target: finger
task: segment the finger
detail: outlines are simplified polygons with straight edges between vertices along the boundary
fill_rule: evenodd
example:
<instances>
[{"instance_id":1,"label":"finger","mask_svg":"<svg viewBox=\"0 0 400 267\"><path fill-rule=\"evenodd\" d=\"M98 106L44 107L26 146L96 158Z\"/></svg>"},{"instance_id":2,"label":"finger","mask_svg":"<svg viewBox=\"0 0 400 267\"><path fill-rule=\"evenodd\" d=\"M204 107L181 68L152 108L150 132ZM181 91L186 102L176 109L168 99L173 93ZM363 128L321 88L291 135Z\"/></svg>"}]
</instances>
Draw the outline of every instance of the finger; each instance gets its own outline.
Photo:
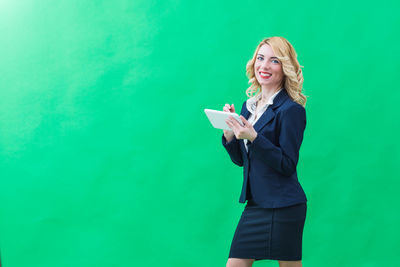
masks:
<instances>
[{"instance_id":1,"label":"finger","mask_svg":"<svg viewBox=\"0 0 400 267\"><path fill-rule=\"evenodd\" d=\"M240 114L240 118L242 122L243 122L245 126L251 126L249 122L241 115Z\"/></svg>"},{"instance_id":2,"label":"finger","mask_svg":"<svg viewBox=\"0 0 400 267\"><path fill-rule=\"evenodd\" d=\"M234 122L235 120L231 118L233 117L229 116L227 119L227 123L231 124L229 125L237 126L233 123L236 123Z\"/></svg>"},{"instance_id":3,"label":"finger","mask_svg":"<svg viewBox=\"0 0 400 267\"><path fill-rule=\"evenodd\" d=\"M226 112L230 112L230 106L227 104L223 107L223 111Z\"/></svg>"},{"instance_id":4,"label":"finger","mask_svg":"<svg viewBox=\"0 0 400 267\"><path fill-rule=\"evenodd\" d=\"M228 126L231 127L232 124L229 119L226 119L225 121Z\"/></svg>"},{"instance_id":5,"label":"finger","mask_svg":"<svg viewBox=\"0 0 400 267\"><path fill-rule=\"evenodd\" d=\"M231 122L236 128L240 129L240 127L242 127L238 121L234 118L231 116L228 117L231 119Z\"/></svg>"},{"instance_id":6,"label":"finger","mask_svg":"<svg viewBox=\"0 0 400 267\"><path fill-rule=\"evenodd\" d=\"M232 125L233 129L238 130L240 129L240 125L237 121L236 119L231 116L230 115L228 119L230 124Z\"/></svg>"},{"instance_id":7,"label":"finger","mask_svg":"<svg viewBox=\"0 0 400 267\"><path fill-rule=\"evenodd\" d=\"M235 128L231 122L227 119L226 122L229 128L234 132L235 132Z\"/></svg>"}]
</instances>

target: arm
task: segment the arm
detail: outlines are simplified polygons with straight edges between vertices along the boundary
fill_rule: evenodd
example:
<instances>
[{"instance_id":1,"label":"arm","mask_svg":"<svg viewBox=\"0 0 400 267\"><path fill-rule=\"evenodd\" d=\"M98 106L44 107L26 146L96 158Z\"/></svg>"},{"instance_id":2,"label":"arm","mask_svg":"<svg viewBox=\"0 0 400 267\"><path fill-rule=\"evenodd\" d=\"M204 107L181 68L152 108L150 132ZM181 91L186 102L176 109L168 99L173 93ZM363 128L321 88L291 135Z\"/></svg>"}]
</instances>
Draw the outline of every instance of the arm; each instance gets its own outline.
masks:
<instances>
[{"instance_id":1,"label":"arm","mask_svg":"<svg viewBox=\"0 0 400 267\"><path fill-rule=\"evenodd\" d=\"M233 163L234 163L239 166L243 166L243 161L241 153L240 148L239 140L234 136L232 140L229 142L228 143L224 135L222 135L222 143L229 155Z\"/></svg>"},{"instance_id":2,"label":"arm","mask_svg":"<svg viewBox=\"0 0 400 267\"><path fill-rule=\"evenodd\" d=\"M253 141L248 143L248 149L251 150L254 156L265 159L265 162L272 168L286 176L290 176L295 172L299 156L299 151L302 141L306 123L306 116L305 109L299 105L295 105L282 112L281 119L279 141L279 146L275 146L270 140L261 134L257 134L257 136Z\"/></svg>"},{"instance_id":3,"label":"arm","mask_svg":"<svg viewBox=\"0 0 400 267\"><path fill-rule=\"evenodd\" d=\"M243 166L243 162L242 155L241 153L239 140L234 136L233 137L228 143L223 133L222 138L222 143L229 155L233 163L234 163L239 166ZM242 114L244 110L246 102L247 101L245 101L242 106L241 113L239 114Z\"/></svg>"}]
</instances>

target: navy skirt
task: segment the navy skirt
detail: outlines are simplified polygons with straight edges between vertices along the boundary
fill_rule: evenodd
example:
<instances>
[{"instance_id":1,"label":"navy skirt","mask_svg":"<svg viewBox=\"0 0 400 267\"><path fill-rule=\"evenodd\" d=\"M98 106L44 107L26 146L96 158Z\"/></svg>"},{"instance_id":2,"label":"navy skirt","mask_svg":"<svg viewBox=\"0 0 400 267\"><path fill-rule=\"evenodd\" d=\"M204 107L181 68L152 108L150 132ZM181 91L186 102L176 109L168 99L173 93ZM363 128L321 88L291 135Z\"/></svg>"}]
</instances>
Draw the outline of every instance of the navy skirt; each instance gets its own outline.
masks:
<instances>
[{"instance_id":1,"label":"navy skirt","mask_svg":"<svg viewBox=\"0 0 400 267\"><path fill-rule=\"evenodd\" d=\"M246 205L238 224L233 238L229 254L229 258L234 258L253 259L258 260L267 259L287 261L297 261L302 259L302 239L307 207L306 203L302 203L282 208L265 208L261 207L251 200L249 200Z\"/></svg>"}]
</instances>

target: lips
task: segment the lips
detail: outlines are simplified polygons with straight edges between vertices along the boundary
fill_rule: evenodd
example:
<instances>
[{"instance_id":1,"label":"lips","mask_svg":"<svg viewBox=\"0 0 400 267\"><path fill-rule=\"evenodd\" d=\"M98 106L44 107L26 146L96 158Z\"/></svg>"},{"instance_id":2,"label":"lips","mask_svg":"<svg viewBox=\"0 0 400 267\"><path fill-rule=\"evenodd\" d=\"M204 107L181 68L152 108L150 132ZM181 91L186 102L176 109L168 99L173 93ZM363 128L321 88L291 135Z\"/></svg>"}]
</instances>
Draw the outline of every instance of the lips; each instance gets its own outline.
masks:
<instances>
[{"instance_id":1,"label":"lips","mask_svg":"<svg viewBox=\"0 0 400 267\"><path fill-rule=\"evenodd\" d=\"M264 72L262 71L260 72L259 73L260 77L264 79L269 79L272 75L272 74L268 72Z\"/></svg>"}]
</instances>

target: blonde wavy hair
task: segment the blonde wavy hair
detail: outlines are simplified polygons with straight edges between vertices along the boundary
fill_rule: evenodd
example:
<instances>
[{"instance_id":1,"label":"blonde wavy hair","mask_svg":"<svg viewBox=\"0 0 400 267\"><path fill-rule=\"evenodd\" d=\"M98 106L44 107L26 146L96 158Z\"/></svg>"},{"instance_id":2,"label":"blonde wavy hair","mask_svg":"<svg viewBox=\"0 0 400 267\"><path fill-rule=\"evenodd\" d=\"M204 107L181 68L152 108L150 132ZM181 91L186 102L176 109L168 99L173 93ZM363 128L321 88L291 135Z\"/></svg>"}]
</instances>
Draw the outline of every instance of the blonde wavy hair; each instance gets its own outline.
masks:
<instances>
[{"instance_id":1,"label":"blonde wavy hair","mask_svg":"<svg viewBox=\"0 0 400 267\"><path fill-rule=\"evenodd\" d=\"M271 38L266 38L260 42L256 49L252 58L248 62L246 66L246 74L249 80L250 87L246 91L247 96L250 97L260 94L262 89L255 76L254 65L258 51L262 45L267 44L270 46L275 55L281 61L284 76L282 85L286 90L291 99L304 107L307 100L306 96L302 93L303 75L301 68L304 68L299 63L297 59L297 55L292 45L284 37L269 37Z\"/></svg>"}]
</instances>

